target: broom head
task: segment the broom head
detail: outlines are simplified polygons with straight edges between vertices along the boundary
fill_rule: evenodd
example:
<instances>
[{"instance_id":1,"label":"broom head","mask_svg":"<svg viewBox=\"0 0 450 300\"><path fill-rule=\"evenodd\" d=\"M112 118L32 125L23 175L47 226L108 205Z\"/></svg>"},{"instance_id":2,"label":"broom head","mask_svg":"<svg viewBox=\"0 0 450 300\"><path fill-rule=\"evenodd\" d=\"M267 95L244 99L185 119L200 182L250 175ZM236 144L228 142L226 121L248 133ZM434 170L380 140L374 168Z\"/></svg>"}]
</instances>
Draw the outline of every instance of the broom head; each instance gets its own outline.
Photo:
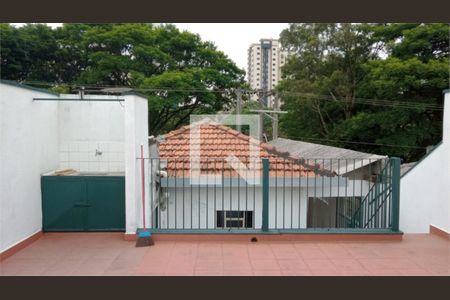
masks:
<instances>
[{"instance_id":1,"label":"broom head","mask_svg":"<svg viewBox=\"0 0 450 300\"><path fill-rule=\"evenodd\" d=\"M150 246L154 245L153 239L152 239L150 231L146 230L138 230L137 234L138 238L136 242L136 247L141 247Z\"/></svg>"}]
</instances>

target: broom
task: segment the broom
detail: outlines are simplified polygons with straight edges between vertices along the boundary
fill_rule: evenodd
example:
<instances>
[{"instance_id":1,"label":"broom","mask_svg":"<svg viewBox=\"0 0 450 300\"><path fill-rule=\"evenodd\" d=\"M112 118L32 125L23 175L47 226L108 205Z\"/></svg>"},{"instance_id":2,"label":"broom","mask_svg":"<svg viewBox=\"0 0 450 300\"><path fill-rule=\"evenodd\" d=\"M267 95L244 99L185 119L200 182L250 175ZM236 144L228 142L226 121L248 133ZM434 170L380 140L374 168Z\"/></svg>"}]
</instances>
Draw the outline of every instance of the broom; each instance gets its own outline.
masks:
<instances>
[{"instance_id":1,"label":"broom","mask_svg":"<svg viewBox=\"0 0 450 300\"><path fill-rule=\"evenodd\" d=\"M138 238L136 242L136 247L142 247L155 245L151 236L151 232L146 228L145 207L145 185L144 164L143 149L143 145L141 145L141 166L142 196L142 205L143 225L143 229L137 231L137 236Z\"/></svg>"}]
</instances>

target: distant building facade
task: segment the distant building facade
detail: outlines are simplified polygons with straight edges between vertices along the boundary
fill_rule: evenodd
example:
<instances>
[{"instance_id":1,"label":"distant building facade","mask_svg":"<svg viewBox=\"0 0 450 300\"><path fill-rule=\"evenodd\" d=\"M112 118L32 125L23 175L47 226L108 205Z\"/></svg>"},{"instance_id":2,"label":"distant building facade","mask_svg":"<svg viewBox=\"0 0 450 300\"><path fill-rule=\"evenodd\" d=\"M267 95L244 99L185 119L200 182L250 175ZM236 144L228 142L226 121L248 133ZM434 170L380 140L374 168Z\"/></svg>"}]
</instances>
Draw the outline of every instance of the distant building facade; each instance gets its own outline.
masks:
<instances>
[{"instance_id":1,"label":"distant building facade","mask_svg":"<svg viewBox=\"0 0 450 300\"><path fill-rule=\"evenodd\" d=\"M256 90L269 91L273 89L281 79L281 67L286 63L288 52L282 49L278 40L272 39L261 39L259 43L251 44L248 50L248 82L251 88ZM270 108L273 107L274 97L270 96L263 99L265 106ZM256 100L258 96L254 95L251 99Z\"/></svg>"}]
</instances>

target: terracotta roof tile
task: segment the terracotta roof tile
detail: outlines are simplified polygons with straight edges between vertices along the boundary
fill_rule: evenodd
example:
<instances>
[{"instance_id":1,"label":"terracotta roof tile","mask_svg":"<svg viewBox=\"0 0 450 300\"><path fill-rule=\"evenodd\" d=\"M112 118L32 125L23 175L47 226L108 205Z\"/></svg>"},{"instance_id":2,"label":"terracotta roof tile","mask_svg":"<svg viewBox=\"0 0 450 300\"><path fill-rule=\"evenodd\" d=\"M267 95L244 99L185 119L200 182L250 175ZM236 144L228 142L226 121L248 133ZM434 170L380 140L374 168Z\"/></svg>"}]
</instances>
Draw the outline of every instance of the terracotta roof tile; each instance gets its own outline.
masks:
<instances>
[{"instance_id":1,"label":"terracotta roof tile","mask_svg":"<svg viewBox=\"0 0 450 300\"><path fill-rule=\"evenodd\" d=\"M301 177L306 176L334 176L334 173L321 167L321 165L296 157L290 157L287 152L280 152L273 146L254 139L233 129L214 122L209 122L196 126L200 126L200 165L202 173L217 174L224 172L224 176L237 176L237 172L223 159L234 154L240 161L248 166L249 160L249 153L250 143L256 146L257 151L261 158L269 158L269 176ZM191 125L187 125L166 134L163 141L159 144L159 154L161 159L167 160L167 169L169 176L188 176L190 164L190 133ZM262 164L259 162L255 169L261 170Z\"/></svg>"}]
</instances>

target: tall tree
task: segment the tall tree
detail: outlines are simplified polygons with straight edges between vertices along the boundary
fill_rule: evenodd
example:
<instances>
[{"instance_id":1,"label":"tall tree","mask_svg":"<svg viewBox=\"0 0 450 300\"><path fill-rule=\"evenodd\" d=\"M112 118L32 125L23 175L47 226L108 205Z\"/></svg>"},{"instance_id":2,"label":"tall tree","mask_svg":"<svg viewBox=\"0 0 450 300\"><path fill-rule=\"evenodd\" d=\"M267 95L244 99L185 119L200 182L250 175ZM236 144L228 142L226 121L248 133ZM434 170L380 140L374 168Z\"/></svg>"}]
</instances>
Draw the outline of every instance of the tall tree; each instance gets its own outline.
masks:
<instances>
[{"instance_id":1,"label":"tall tree","mask_svg":"<svg viewBox=\"0 0 450 300\"><path fill-rule=\"evenodd\" d=\"M95 86L126 86L135 88L149 98L149 125L151 134L163 133L189 121L189 114L194 113L212 113L229 108L232 104L234 97L232 90L244 84L244 71L240 69L222 52L209 42L202 41L199 36L186 31L180 32L174 25L130 24L64 24L61 28L53 29L44 25L28 25L18 28L5 24L1 26L2 42L2 78L15 80L51 82L56 85L71 84Z\"/></svg>"},{"instance_id":2,"label":"tall tree","mask_svg":"<svg viewBox=\"0 0 450 300\"><path fill-rule=\"evenodd\" d=\"M286 136L294 138L307 138L326 141L349 140L363 143L327 142L333 145L384 154L400 156L408 160L415 160L424 153L423 147L439 142L441 127L441 111L430 109L431 105L442 104L442 89L448 86L448 58L449 26L444 24L292 24L281 35L281 42L294 54L283 70L285 78L279 86L285 110L290 112L281 119L281 126ZM364 100L360 98L395 101L408 104L395 107L389 106L375 106L379 101ZM370 145L365 143L399 145L399 147Z\"/></svg>"}]
</instances>

